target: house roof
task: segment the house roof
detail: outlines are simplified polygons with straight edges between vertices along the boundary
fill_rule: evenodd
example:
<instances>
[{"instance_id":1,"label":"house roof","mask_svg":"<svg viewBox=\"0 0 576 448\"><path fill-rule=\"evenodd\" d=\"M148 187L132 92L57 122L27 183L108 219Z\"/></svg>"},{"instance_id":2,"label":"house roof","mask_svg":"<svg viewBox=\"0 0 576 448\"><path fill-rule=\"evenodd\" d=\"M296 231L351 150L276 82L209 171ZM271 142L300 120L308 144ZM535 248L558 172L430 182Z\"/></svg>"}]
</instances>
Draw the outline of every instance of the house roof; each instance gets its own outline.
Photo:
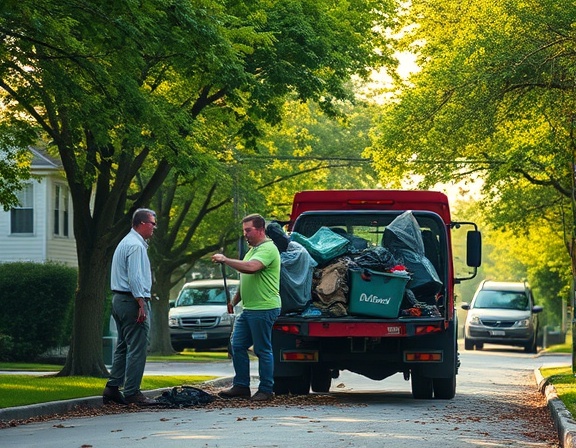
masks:
<instances>
[{"instance_id":1,"label":"house roof","mask_svg":"<svg viewBox=\"0 0 576 448\"><path fill-rule=\"evenodd\" d=\"M62 166L59 160L47 154L43 149L36 147L29 147L29 149L33 155L31 165L31 169L50 169L61 170Z\"/></svg>"}]
</instances>

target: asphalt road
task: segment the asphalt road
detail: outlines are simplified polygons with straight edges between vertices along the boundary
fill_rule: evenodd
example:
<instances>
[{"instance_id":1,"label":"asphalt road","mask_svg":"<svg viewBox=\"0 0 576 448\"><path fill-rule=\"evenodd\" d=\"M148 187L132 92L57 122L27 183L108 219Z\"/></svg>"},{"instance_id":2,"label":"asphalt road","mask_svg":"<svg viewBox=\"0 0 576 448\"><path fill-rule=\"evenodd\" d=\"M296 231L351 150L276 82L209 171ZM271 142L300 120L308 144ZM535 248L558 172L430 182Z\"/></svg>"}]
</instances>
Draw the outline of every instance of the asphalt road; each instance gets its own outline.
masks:
<instances>
[{"instance_id":1,"label":"asphalt road","mask_svg":"<svg viewBox=\"0 0 576 448\"><path fill-rule=\"evenodd\" d=\"M461 353L462 367L459 374L457 395L454 400L413 400L409 385L400 374L379 382L346 372L334 381L330 395L313 394L299 401L289 401L277 398L272 405L251 405L245 402L206 408L156 410L77 418L64 418L28 424L0 430L0 447L7 447L134 447L291 447L397 447L420 448L424 445L451 448L473 447L556 448L560 446L549 416L541 413L535 422L534 397L538 395L533 370L543 365L568 365L571 357L563 355L537 357L520 351L495 348L482 351ZM233 370L230 362L206 364L149 363L145 374L203 374L223 377L222 384L228 382Z\"/></svg>"}]
</instances>

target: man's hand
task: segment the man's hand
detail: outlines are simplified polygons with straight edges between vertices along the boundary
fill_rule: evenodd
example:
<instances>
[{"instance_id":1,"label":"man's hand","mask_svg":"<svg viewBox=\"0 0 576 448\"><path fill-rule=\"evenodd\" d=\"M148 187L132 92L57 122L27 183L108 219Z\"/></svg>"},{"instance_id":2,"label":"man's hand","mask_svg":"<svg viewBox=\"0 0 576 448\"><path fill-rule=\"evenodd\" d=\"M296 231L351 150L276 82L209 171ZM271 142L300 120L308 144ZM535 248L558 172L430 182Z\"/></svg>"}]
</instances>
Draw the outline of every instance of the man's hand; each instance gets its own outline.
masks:
<instances>
[{"instance_id":1,"label":"man's hand","mask_svg":"<svg viewBox=\"0 0 576 448\"><path fill-rule=\"evenodd\" d=\"M137 299L139 307L138 314L136 321L138 323L143 323L146 321L147 317L146 303L144 299L143 298L139 298Z\"/></svg>"},{"instance_id":2,"label":"man's hand","mask_svg":"<svg viewBox=\"0 0 576 448\"><path fill-rule=\"evenodd\" d=\"M212 256L212 261L216 263L224 263L226 259L226 257L225 255L221 253L217 253Z\"/></svg>"}]
</instances>

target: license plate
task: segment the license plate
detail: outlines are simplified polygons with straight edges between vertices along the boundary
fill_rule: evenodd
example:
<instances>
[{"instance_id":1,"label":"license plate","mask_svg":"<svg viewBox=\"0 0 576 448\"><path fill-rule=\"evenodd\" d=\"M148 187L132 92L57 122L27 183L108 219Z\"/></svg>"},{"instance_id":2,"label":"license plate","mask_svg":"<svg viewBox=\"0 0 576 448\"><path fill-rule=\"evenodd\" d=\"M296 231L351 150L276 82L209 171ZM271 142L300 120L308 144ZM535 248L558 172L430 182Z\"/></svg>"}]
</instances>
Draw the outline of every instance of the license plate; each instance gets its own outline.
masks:
<instances>
[{"instance_id":1,"label":"license plate","mask_svg":"<svg viewBox=\"0 0 576 448\"><path fill-rule=\"evenodd\" d=\"M490 330L490 335L493 336L505 336L505 331L499 330L492 330L491 332Z\"/></svg>"},{"instance_id":2,"label":"license plate","mask_svg":"<svg viewBox=\"0 0 576 448\"><path fill-rule=\"evenodd\" d=\"M195 339L199 340L203 340L207 339L207 333L205 332L193 332L192 334L192 338Z\"/></svg>"}]
</instances>

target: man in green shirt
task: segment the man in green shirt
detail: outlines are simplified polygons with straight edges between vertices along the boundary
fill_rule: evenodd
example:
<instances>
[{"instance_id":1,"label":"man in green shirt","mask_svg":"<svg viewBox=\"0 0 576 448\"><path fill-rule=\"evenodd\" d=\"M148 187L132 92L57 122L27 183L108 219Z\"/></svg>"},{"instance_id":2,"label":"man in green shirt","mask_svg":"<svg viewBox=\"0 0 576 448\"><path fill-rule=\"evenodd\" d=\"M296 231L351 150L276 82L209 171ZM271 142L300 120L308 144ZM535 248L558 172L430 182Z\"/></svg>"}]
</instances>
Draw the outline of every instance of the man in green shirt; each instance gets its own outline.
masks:
<instances>
[{"instance_id":1,"label":"man in green shirt","mask_svg":"<svg viewBox=\"0 0 576 448\"><path fill-rule=\"evenodd\" d=\"M221 254L213 254L212 262L223 263L240 272L240 287L228 308L229 313L233 312L232 308L242 300L243 304L243 311L236 319L231 342L232 348L232 357L235 373L232 387L219 393L222 398L250 398L254 401L265 401L273 398L274 377L273 373L274 363L271 338L273 324L280 314L281 304L279 292L280 274L280 254L275 244L265 236L265 219L257 214L251 214L242 219L243 233L250 247L243 260L231 259ZM258 359L259 376L260 380L258 390L251 398L250 381L250 367L248 349L254 346L254 352Z\"/></svg>"}]
</instances>

